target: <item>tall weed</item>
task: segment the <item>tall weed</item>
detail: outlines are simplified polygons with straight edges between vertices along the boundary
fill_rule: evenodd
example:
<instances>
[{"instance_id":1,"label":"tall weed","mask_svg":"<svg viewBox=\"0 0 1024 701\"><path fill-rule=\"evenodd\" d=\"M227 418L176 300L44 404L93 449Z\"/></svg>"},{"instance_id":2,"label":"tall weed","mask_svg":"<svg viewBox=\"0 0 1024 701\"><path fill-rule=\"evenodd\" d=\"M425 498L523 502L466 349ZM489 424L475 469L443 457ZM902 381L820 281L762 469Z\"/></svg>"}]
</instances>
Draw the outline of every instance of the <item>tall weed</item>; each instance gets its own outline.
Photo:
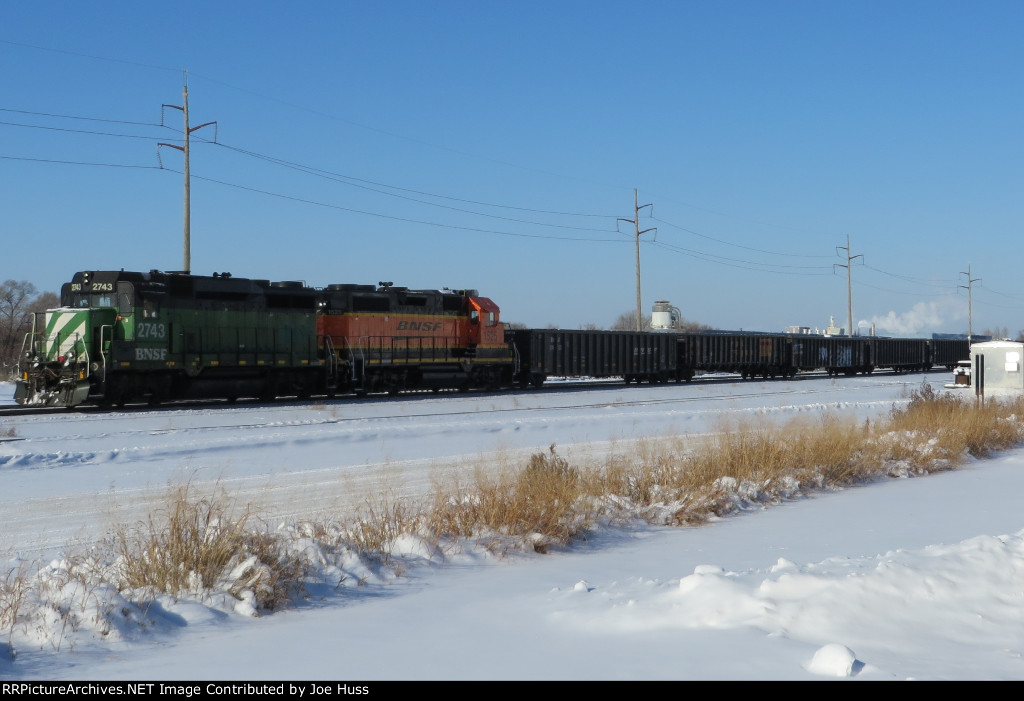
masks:
<instances>
[{"instance_id":1,"label":"tall weed","mask_svg":"<svg viewBox=\"0 0 1024 701\"><path fill-rule=\"evenodd\" d=\"M235 509L223 489L218 488L208 495L197 494L191 483L170 488L165 506L132 529L123 526L114 534L114 547L119 557L119 586L123 589L142 589L174 595L211 589L216 585L224 586L240 600L246 592L251 592L259 608L273 610L301 590L305 568L300 558L289 554L283 542L259 523L250 508Z\"/></svg>"}]
</instances>

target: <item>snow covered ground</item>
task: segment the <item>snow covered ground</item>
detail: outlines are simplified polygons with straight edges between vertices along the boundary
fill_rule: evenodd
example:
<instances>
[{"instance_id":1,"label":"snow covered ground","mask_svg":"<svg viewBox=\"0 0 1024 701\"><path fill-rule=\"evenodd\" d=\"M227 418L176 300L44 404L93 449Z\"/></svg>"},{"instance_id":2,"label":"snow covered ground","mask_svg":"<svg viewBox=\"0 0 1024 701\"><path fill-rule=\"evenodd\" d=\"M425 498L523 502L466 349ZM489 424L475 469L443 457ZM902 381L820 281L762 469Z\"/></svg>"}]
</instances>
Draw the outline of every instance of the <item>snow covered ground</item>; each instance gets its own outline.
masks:
<instances>
[{"instance_id":1,"label":"snow covered ground","mask_svg":"<svg viewBox=\"0 0 1024 701\"><path fill-rule=\"evenodd\" d=\"M888 481L750 510L696 529L638 528L602 531L562 552L496 558L482 551L425 552L421 543L408 542L399 577L351 563L325 569L310 598L282 612L256 618L222 601L165 598L142 612L108 592L91 592L96 603L126 611L124 625L44 634L22 625L11 634L16 656L0 645L0 679L351 679L1024 679L1024 519L1020 516L1024 479L1024 449L931 477ZM402 495L422 494L439 474L520 463L521 458L555 444L559 453L577 462L636 449L636 442L654 436L711 432L725 419L788 418L829 412L871 419L903 400L923 376L880 376L745 383L699 381L692 384L332 402L302 406L188 408L146 413L83 413L11 419L1 423L0 466L0 553L9 564L56 561L46 572L59 573L59 558L102 537L117 522L134 522L160 501L169 483L221 484L280 523L348 507L385 488ZM938 390L948 377L936 372L925 377ZM0 403L13 395L11 385L0 385Z\"/></svg>"}]
</instances>

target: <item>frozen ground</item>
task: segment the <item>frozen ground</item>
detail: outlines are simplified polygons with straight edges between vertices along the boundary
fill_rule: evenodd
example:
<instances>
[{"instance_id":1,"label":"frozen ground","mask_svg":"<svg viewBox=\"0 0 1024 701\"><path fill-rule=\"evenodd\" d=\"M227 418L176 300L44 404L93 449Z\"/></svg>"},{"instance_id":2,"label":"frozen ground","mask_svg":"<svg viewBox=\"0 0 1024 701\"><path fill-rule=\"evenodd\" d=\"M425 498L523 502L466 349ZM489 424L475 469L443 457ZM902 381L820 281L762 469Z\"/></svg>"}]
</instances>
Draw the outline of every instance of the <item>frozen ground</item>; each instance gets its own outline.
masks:
<instances>
[{"instance_id":1,"label":"frozen ground","mask_svg":"<svg viewBox=\"0 0 1024 701\"><path fill-rule=\"evenodd\" d=\"M826 493L689 529L642 528L601 532L563 552L496 559L480 551L425 552L421 543L407 542L400 578L348 561L325 568L311 598L283 612L255 619L230 602L181 598L138 612L112 594L96 591L93 599L132 613L104 631L85 623L72 632L20 625L11 634L16 657L0 643L0 679L654 679L1024 679L1024 536L1020 505L1024 486L1024 452L1016 451L953 472ZM0 443L0 549L12 563L56 561L40 576L57 576L60 557L103 536L117 522L138 520L174 482L221 483L281 523L346 507L386 487L399 494L419 494L441 473L505 465L552 444L575 461L635 449L635 440L672 433L697 434L715 430L723 420L793 417L833 412L867 418L883 413L921 383L921 376L877 377L596 389L335 402L309 406L191 408L148 413L84 414L8 419L0 429L14 435ZM926 376L937 390L947 378L943 372ZM12 387L0 384L0 397L10 398Z\"/></svg>"}]
</instances>

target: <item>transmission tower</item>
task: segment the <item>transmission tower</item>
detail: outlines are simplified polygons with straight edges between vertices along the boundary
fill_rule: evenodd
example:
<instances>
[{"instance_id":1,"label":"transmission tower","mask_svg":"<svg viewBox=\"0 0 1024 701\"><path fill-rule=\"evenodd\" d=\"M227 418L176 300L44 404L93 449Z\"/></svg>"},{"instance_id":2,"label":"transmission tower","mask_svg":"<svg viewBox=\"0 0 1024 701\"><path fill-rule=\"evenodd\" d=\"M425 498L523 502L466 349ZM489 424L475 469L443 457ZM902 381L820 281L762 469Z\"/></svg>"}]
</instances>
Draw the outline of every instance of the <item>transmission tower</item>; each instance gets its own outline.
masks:
<instances>
[{"instance_id":1,"label":"transmission tower","mask_svg":"<svg viewBox=\"0 0 1024 701\"><path fill-rule=\"evenodd\" d=\"M834 267L839 267L846 268L847 272L848 304L848 320L847 335L853 336L852 291L852 261L857 258L863 258L863 255L851 256L850 239L847 234L847 245L836 247L837 252L842 249L846 254L846 264L834 264Z\"/></svg>"},{"instance_id":2,"label":"transmission tower","mask_svg":"<svg viewBox=\"0 0 1024 701\"><path fill-rule=\"evenodd\" d=\"M980 282L981 278L971 278L971 266L969 263L967 272L960 271L960 275L967 275L967 285L959 285L959 287L968 291L969 320L968 333L968 341L971 342L973 335L973 323L972 319L973 315L972 288L974 282Z\"/></svg>"},{"instance_id":3,"label":"transmission tower","mask_svg":"<svg viewBox=\"0 0 1024 701\"><path fill-rule=\"evenodd\" d=\"M643 319L641 293L640 252L640 236L651 231L656 231L656 227L649 228L642 231L639 228L639 211L646 207L653 207L653 204L638 205L638 192L634 188L634 219L619 218L618 220L634 224L636 269L636 314L635 331L642 331Z\"/></svg>"},{"instance_id":4,"label":"transmission tower","mask_svg":"<svg viewBox=\"0 0 1024 701\"><path fill-rule=\"evenodd\" d=\"M191 270L190 253L190 134L204 127L218 124L214 121L190 128L189 121L187 72L185 70L183 93L183 105L179 106L164 104L162 107L161 124L163 124L163 109L168 107L182 111L184 116L184 138L182 146L166 143L159 143L157 147L166 146L182 151L184 155L184 241L183 272L189 275ZM214 139L216 143L216 130Z\"/></svg>"}]
</instances>

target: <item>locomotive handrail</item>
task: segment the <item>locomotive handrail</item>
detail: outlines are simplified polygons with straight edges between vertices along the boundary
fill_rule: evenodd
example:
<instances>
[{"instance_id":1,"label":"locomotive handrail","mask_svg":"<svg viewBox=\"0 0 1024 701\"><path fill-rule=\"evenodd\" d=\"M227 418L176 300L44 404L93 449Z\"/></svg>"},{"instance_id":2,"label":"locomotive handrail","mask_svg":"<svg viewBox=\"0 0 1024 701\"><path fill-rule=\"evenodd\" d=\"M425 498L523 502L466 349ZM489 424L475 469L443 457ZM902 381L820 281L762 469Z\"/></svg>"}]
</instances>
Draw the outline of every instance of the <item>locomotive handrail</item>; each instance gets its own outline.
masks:
<instances>
[{"instance_id":1,"label":"locomotive handrail","mask_svg":"<svg viewBox=\"0 0 1024 701\"><path fill-rule=\"evenodd\" d=\"M38 356L37 343L37 336L41 336L36 329L38 315L45 312L34 312L32 318L32 327L30 331L25 334L21 349L21 358L27 357L30 353L34 356ZM29 346L28 350L25 346Z\"/></svg>"},{"instance_id":2,"label":"locomotive handrail","mask_svg":"<svg viewBox=\"0 0 1024 701\"><path fill-rule=\"evenodd\" d=\"M101 325L100 330L100 344L99 348L102 361L102 366L104 370L104 377L105 377L108 366L109 359L107 353L105 352L104 339L105 330L110 332L110 341L113 341L113 329L112 325Z\"/></svg>"},{"instance_id":3,"label":"locomotive handrail","mask_svg":"<svg viewBox=\"0 0 1024 701\"><path fill-rule=\"evenodd\" d=\"M33 341L29 350L26 350L26 346L30 346L30 340L28 340L36 334L33 330L25 334L21 348L21 358L27 358L30 354L35 356L36 352L35 344Z\"/></svg>"},{"instance_id":4,"label":"locomotive handrail","mask_svg":"<svg viewBox=\"0 0 1024 701\"><path fill-rule=\"evenodd\" d=\"M357 358L353 358L352 380L354 385L358 382L365 382L365 374L366 358L361 343L363 339L367 339L370 337L361 337L357 339L360 343L354 346L349 343L347 337L344 339L350 354L354 355L358 354Z\"/></svg>"},{"instance_id":5,"label":"locomotive handrail","mask_svg":"<svg viewBox=\"0 0 1024 701\"><path fill-rule=\"evenodd\" d=\"M321 337L323 338L327 357L327 369L328 377L332 379L335 383L337 380L337 374L338 360L335 354L335 350L331 336L325 334Z\"/></svg>"},{"instance_id":6,"label":"locomotive handrail","mask_svg":"<svg viewBox=\"0 0 1024 701\"><path fill-rule=\"evenodd\" d=\"M90 364L88 345L82 340L82 335L78 331L74 332L75 341L72 347L75 351L75 362L76 364L80 362L77 352L77 349L80 343L85 356L85 367L88 368Z\"/></svg>"}]
</instances>

